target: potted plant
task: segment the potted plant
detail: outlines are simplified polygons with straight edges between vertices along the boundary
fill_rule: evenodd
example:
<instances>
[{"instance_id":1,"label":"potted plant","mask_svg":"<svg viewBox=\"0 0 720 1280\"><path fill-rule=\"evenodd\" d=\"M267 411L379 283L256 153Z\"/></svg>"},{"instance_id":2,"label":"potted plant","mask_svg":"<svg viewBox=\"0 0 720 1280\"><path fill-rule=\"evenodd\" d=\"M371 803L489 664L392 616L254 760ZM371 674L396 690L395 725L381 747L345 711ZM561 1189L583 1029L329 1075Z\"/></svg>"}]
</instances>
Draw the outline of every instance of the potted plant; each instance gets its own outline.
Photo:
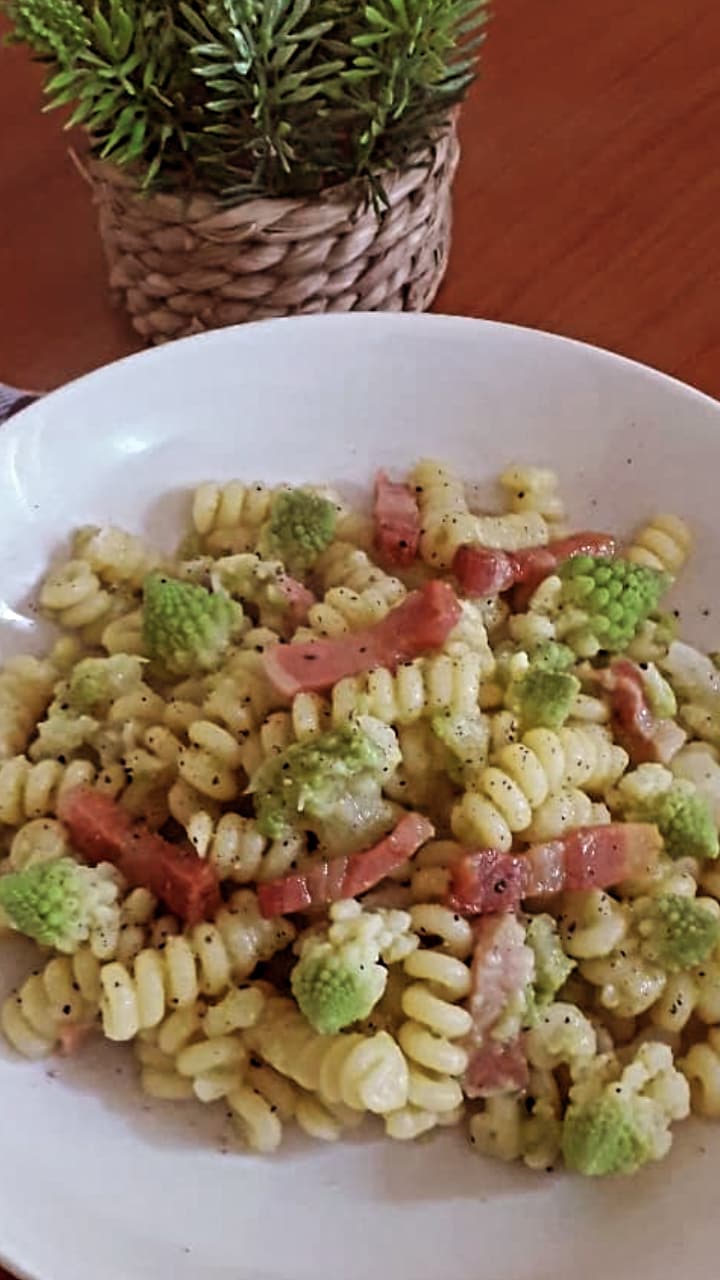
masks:
<instances>
[{"instance_id":1,"label":"potted plant","mask_svg":"<svg viewBox=\"0 0 720 1280\"><path fill-rule=\"evenodd\" d=\"M361 309L422 310L430 304L445 271L450 235L450 189L458 157L455 113L475 74L488 0L163 0L0 0L12 23L12 40L25 42L50 68L46 88L50 107L72 105L70 124L85 128L89 147L79 163L93 190L113 287L125 302L138 333L155 342L216 326L278 315Z\"/></svg>"}]
</instances>

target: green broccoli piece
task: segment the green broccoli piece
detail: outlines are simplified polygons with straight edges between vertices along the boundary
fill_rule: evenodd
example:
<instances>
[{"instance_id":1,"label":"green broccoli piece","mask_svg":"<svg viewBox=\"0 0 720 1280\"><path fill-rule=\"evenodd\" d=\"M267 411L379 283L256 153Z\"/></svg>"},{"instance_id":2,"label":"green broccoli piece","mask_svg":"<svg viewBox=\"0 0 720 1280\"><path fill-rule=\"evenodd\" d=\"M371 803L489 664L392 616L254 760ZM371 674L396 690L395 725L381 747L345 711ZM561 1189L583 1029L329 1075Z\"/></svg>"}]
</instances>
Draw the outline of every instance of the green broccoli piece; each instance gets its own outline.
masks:
<instances>
[{"instance_id":1,"label":"green broccoli piece","mask_svg":"<svg viewBox=\"0 0 720 1280\"><path fill-rule=\"evenodd\" d=\"M76 664L68 681L66 701L71 710L81 715L104 715L112 701L136 687L141 682L144 660L138 657L124 654L118 654L105 658L86 658Z\"/></svg>"},{"instance_id":2,"label":"green broccoli piece","mask_svg":"<svg viewBox=\"0 0 720 1280\"><path fill-rule=\"evenodd\" d=\"M670 1121L686 1118L689 1111L689 1089L683 1076L674 1068L671 1048L658 1042L649 1041L641 1045L632 1061L617 1079L609 1057L596 1059L589 1070L570 1088L570 1100L563 1120L562 1153L567 1167L588 1176L605 1176L615 1174L632 1174L645 1164L664 1157L671 1145Z\"/></svg>"},{"instance_id":3,"label":"green broccoli piece","mask_svg":"<svg viewBox=\"0 0 720 1280\"><path fill-rule=\"evenodd\" d=\"M329 844L358 840L361 845L368 831L388 821L388 809L381 797L382 784L400 762L401 756L393 730L370 717L360 717L357 722L321 734L309 741L294 744L261 766L253 776L248 790L254 795L257 825L260 832L272 839L280 838L299 825L312 830Z\"/></svg>"},{"instance_id":4,"label":"green broccoli piece","mask_svg":"<svg viewBox=\"0 0 720 1280\"><path fill-rule=\"evenodd\" d=\"M577 657L570 647L556 641L542 641L531 649L529 654L530 666L533 671L554 672L567 672L575 663Z\"/></svg>"},{"instance_id":5,"label":"green broccoli piece","mask_svg":"<svg viewBox=\"0 0 720 1280\"><path fill-rule=\"evenodd\" d=\"M291 574L301 575L312 566L334 537L337 515L335 505L328 499L304 489L293 489L279 492L273 500L268 521L261 528L258 544L259 554L268 559L279 558Z\"/></svg>"},{"instance_id":6,"label":"green broccoli piece","mask_svg":"<svg viewBox=\"0 0 720 1280\"><path fill-rule=\"evenodd\" d=\"M144 584L143 638L148 654L173 675L184 675L216 668L243 616L241 607L223 593L214 594L199 586L154 574L147 577Z\"/></svg>"},{"instance_id":7,"label":"green broccoli piece","mask_svg":"<svg viewBox=\"0 0 720 1280\"><path fill-rule=\"evenodd\" d=\"M532 987L531 1005L533 1009L541 1009L552 1001L571 973L577 963L565 954L558 934L556 921L550 915L542 914L533 917L529 922L526 933L526 943L533 951L535 962L535 971Z\"/></svg>"},{"instance_id":8,"label":"green broccoli piece","mask_svg":"<svg viewBox=\"0 0 720 1280\"><path fill-rule=\"evenodd\" d=\"M663 839L666 853L672 858L691 857L701 859L716 859L720 851L720 844L717 827L709 804L692 783L682 779L676 781L664 792L639 805L633 814L633 818L653 823L657 826Z\"/></svg>"},{"instance_id":9,"label":"green broccoli piece","mask_svg":"<svg viewBox=\"0 0 720 1280\"><path fill-rule=\"evenodd\" d=\"M507 699L509 709L520 718L523 731L538 727L556 729L562 726L570 714L574 700L581 688L580 681L574 676L563 672L531 668L521 679L511 684Z\"/></svg>"},{"instance_id":10,"label":"green broccoli piece","mask_svg":"<svg viewBox=\"0 0 720 1280\"><path fill-rule=\"evenodd\" d=\"M118 879L114 870L108 863L90 867L79 864L70 858L63 858L32 864L23 870L0 878L0 906L14 928L41 944L71 954L96 928L107 929L117 917Z\"/></svg>"},{"instance_id":11,"label":"green broccoli piece","mask_svg":"<svg viewBox=\"0 0 720 1280\"><path fill-rule=\"evenodd\" d=\"M367 1016L383 995L387 983L388 969L379 962L378 946L368 941L354 939L337 946L323 937L309 939L303 947L300 959L291 974L291 987L299 1008L315 1030L324 1035L331 1035Z\"/></svg>"},{"instance_id":12,"label":"green broccoli piece","mask_svg":"<svg viewBox=\"0 0 720 1280\"><path fill-rule=\"evenodd\" d=\"M558 569L562 585L560 605L571 625L565 638L570 646L577 651L585 651L589 642L608 652L619 652L626 648L642 624L657 607L660 598L669 583L665 575L626 560L580 555L566 560Z\"/></svg>"},{"instance_id":13,"label":"green broccoli piece","mask_svg":"<svg viewBox=\"0 0 720 1280\"><path fill-rule=\"evenodd\" d=\"M637 931L641 939L640 950L651 963L656 964L668 972L676 972L692 968L704 961L720 939L720 919L706 906L692 898L668 893L657 898L637 901L634 910Z\"/></svg>"},{"instance_id":14,"label":"green broccoli piece","mask_svg":"<svg viewBox=\"0 0 720 1280\"><path fill-rule=\"evenodd\" d=\"M643 1115L637 1116L632 1103L620 1097L609 1094L594 1102L578 1107L569 1107L564 1119L562 1139L563 1156L567 1167L588 1176L604 1176L614 1174L631 1174L652 1158L652 1132L648 1133L642 1123Z\"/></svg>"}]
</instances>

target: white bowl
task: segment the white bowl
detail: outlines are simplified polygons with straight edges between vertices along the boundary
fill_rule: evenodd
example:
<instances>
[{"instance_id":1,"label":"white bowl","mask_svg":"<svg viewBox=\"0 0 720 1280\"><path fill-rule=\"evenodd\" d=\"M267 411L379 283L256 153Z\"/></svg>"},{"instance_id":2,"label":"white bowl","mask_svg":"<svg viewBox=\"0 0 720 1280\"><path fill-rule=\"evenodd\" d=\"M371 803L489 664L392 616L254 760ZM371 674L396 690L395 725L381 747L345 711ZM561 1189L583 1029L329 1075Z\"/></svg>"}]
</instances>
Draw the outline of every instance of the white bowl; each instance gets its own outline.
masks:
<instances>
[{"instance_id":1,"label":"white bowl","mask_svg":"<svg viewBox=\"0 0 720 1280\"><path fill-rule=\"evenodd\" d=\"M0 654L37 647L47 638L27 608L28 594L73 525L114 521L173 545L192 484L221 477L341 481L350 492L367 483L378 464L399 469L419 455L445 457L472 480L489 480L510 460L548 463L560 471L576 522L623 532L656 510L671 509L693 521L699 548L679 594L687 634L718 647L713 595L718 585L720 405L655 372L574 342L502 325L442 317L353 316L279 322L217 332L129 358L54 393L0 430L0 508L2 512ZM28 1066L3 1051L0 1060L3 1136L0 1164L0 1254L16 1271L45 1280L134 1280L163 1277L247 1280L411 1280L602 1280L606 1277L705 1280L716 1259L716 1188L720 1180L720 1133L694 1122L680 1128L671 1158L630 1181L588 1182L480 1161L457 1134L443 1134L409 1147L366 1135L331 1149L292 1139L275 1158L252 1157L225 1147L224 1115L142 1101L126 1054L106 1046L71 1061ZM8 987L21 960L5 945L2 970Z\"/></svg>"}]
</instances>

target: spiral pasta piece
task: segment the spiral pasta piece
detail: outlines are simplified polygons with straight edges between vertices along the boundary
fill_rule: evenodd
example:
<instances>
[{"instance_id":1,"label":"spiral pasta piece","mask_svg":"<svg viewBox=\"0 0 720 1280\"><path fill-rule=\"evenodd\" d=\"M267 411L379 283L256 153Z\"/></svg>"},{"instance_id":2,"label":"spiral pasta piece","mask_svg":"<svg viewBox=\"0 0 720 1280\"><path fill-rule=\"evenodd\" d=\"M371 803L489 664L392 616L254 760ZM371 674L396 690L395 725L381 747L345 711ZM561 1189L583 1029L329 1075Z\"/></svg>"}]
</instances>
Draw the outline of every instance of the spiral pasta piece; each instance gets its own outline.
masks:
<instances>
[{"instance_id":1,"label":"spiral pasta piece","mask_svg":"<svg viewBox=\"0 0 720 1280\"><path fill-rule=\"evenodd\" d=\"M100 993L99 982L100 963L87 947L72 956L55 956L40 970L29 976L16 992L7 997L0 1009L0 1024L7 1040L17 1052L28 1058L41 1058L53 1052L61 1042L65 1031L91 1024L97 1017Z\"/></svg>"},{"instance_id":2,"label":"spiral pasta piece","mask_svg":"<svg viewBox=\"0 0 720 1280\"><path fill-rule=\"evenodd\" d=\"M279 1143L283 1127L292 1119L310 1136L323 1141L336 1141L343 1130L360 1122L361 1116L339 1104L327 1105L253 1055L252 1059L240 1033L258 1024L266 999L262 983L230 988L221 1001L207 1006L202 1002L175 1010L156 1028L140 1033L135 1043L135 1053L141 1065L141 1086L150 1096L168 1099L196 1098L206 1104L226 1098L245 1143L254 1151L273 1151Z\"/></svg>"},{"instance_id":3,"label":"spiral pasta piece","mask_svg":"<svg viewBox=\"0 0 720 1280\"><path fill-rule=\"evenodd\" d=\"M423 559L434 568L445 569L450 567L456 551L463 544L480 543L488 547L512 551L525 547L541 545L548 541L549 533L545 519L535 510L496 516L477 516L469 511L462 483L449 469L435 461L423 460L411 472L411 482L415 487L422 519L420 547Z\"/></svg>"},{"instance_id":4,"label":"spiral pasta piece","mask_svg":"<svg viewBox=\"0 0 720 1280\"><path fill-rule=\"evenodd\" d=\"M220 996L235 981L248 977L260 961L267 960L294 940L295 930L291 923L283 918L265 919L261 916L255 894L249 890L238 890L223 906L212 923L206 922L168 938L163 948L145 949L137 955L131 968L117 962L103 966L100 975L102 992L101 1009L105 1034L111 1040L131 1040L139 1031L158 1025L168 1008L181 1008L191 1004L201 995Z\"/></svg>"},{"instance_id":5,"label":"spiral pasta piece","mask_svg":"<svg viewBox=\"0 0 720 1280\"><path fill-rule=\"evenodd\" d=\"M262 661L262 655L253 651L239 650L231 657L218 674L208 680L202 703L202 718L213 721L224 726L239 740L257 728L270 711L282 705L282 701L266 676Z\"/></svg>"},{"instance_id":6,"label":"spiral pasta piece","mask_svg":"<svg viewBox=\"0 0 720 1280\"><path fill-rule=\"evenodd\" d=\"M319 556L314 566L314 572L326 592L335 588L343 588L358 595L375 590L387 601L388 607L399 602L406 595L406 588L399 579L388 574L374 562L366 552L347 542L336 540Z\"/></svg>"},{"instance_id":7,"label":"spiral pasta piece","mask_svg":"<svg viewBox=\"0 0 720 1280\"><path fill-rule=\"evenodd\" d=\"M584 890L580 891L567 891L562 895L560 915L558 919L564 950L569 956L581 960L606 956L620 946L628 931L629 918L627 909L608 894L600 890Z\"/></svg>"},{"instance_id":8,"label":"spiral pasta piece","mask_svg":"<svg viewBox=\"0 0 720 1280\"><path fill-rule=\"evenodd\" d=\"M22 871L28 866L53 860L67 855L70 850L69 840L63 824L54 818L33 818L23 823L13 835L8 854L8 869L14 871Z\"/></svg>"},{"instance_id":9,"label":"spiral pasta piece","mask_svg":"<svg viewBox=\"0 0 720 1280\"><path fill-rule=\"evenodd\" d=\"M552 835L590 820L593 812L590 799L584 797L588 808L584 808L579 786L591 794L601 792L614 783L626 766L628 757L599 725L559 729L532 729L520 741L504 747L497 753L494 761L454 807L451 821L453 833L458 839L506 851L511 848L513 835L530 829L534 814L547 801L565 789L566 793L551 812L547 812L543 831L553 827ZM533 835L538 838L539 823Z\"/></svg>"},{"instance_id":10,"label":"spiral pasta piece","mask_svg":"<svg viewBox=\"0 0 720 1280\"><path fill-rule=\"evenodd\" d=\"M266 1064L251 1060L245 1074L241 1091L233 1091L227 1098L246 1146L261 1153L273 1152L282 1138L282 1126L294 1119L300 1129L314 1139L327 1142L337 1141L344 1129L355 1127L362 1122L362 1115L340 1104L331 1104L304 1090Z\"/></svg>"},{"instance_id":11,"label":"spiral pasta piece","mask_svg":"<svg viewBox=\"0 0 720 1280\"><path fill-rule=\"evenodd\" d=\"M42 584L39 597L40 606L51 619L67 630L85 630L102 624L103 630L110 621L128 606L124 596L114 596L111 591L102 586L100 578L83 558L73 558L57 566L47 575Z\"/></svg>"},{"instance_id":12,"label":"spiral pasta piece","mask_svg":"<svg viewBox=\"0 0 720 1280\"><path fill-rule=\"evenodd\" d=\"M663 513L656 516L635 534L625 554L628 560L646 567L675 576L682 570L691 552L693 544L693 536L687 524L679 517L670 513Z\"/></svg>"},{"instance_id":13,"label":"spiral pasta piece","mask_svg":"<svg viewBox=\"0 0 720 1280\"><path fill-rule=\"evenodd\" d=\"M581 976L598 988L598 999L600 1004L621 1018L632 1018L648 1011L661 996L666 986L667 974L658 966L650 962L640 953L636 939L629 937L624 939L622 945L606 956L582 961L580 967Z\"/></svg>"},{"instance_id":14,"label":"spiral pasta piece","mask_svg":"<svg viewBox=\"0 0 720 1280\"><path fill-rule=\"evenodd\" d=\"M292 642L304 642L314 636L323 637L337 637L353 630L370 626L383 619L400 597L401 593L383 588L382 584L378 584L358 593L345 586L329 588L322 601L309 607L307 625L297 629Z\"/></svg>"},{"instance_id":15,"label":"spiral pasta piece","mask_svg":"<svg viewBox=\"0 0 720 1280\"><path fill-rule=\"evenodd\" d=\"M444 901L447 895L450 877L450 869L466 852L465 847L453 840L441 840L428 841L413 859L411 865L411 895L414 902L420 904Z\"/></svg>"},{"instance_id":16,"label":"spiral pasta piece","mask_svg":"<svg viewBox=\"0 0 720 1280\"><path fill-rule=\"evenodd\" d=\"M206 798L194 791L181 780L171 787L168 799L170 813L185 829L190 841L199 855L207 858L216 867L219 879L241 884L271 880L286 873L306 851L306 840L301 834L290 834L272 841L260 834L254 820L232 812L220 813L207 804Z\"/></svg>"},{"instance_id":17,"label":"spiral pasta piece","mask_svg":"<svg viewBox=\"0 0 720 1280\"><path fill-rule=\"evenodd\" d=\"M720 1119L720 1028L712 1027L709 1031L706 1039L692 1045L685 1056L677 1064L690 1085L691 1107L696 1114L713 1119Z\"/></svg>"},{"instance_id":18,"label":"spiral pasta piece","mask_svg":"<svg viewBox=\"0 0 720 1280\"><path fill-rule=\"evenodd\" d=\"M467 1066L468 1054L458 1042L471 1030L472 1016L458 1004L468 996L471 986L470 971L464 961L436 950L420 949L408 956L403 965L405 974L413 980L405 989L401 997L402 1008L407 1019L398 1030L398 1041L408 1061L409 1071L408 1102L426 1112L436 1114L455 1110L462 1102L462 1091L458 1080Z\"/></svg>"},{"instance_id":19,"label":"spiral pasta piece","mask_svg":"<svg viewBox=\"0 0 720 1280\"><path fill-rule=\"evenodd\" d=\"M606 805L593 801L583 790L572 788L563 788L535 809L531 822L523 833L523 839L533 843L542 843L561 838L566 834L581 827L605 825L611 822L610 812Z\"/></svg>"},{"instance_id":20,"label":"spiral pasta piece","mask_svg":"<svg viewBox=\"0 0 720 1280\"><path fill-rule=\"evenodd\" d=\"M447 772L447 757L443 746L426 721L400 726L397 734L402 760L401 764L384 785L385 795L407 806L425 808L434 823L445 827L452 802L454 793Z\"/></svg>"},{"instance_id":21,"label":"spiral pasta piece","mask_svg":"<svg viewBox=\"0 0 720 1280\"><path fill-rule=\"evenodd\" d=\"M522 1159L527 1167L537 1170L551 1169L560 1155L562 1105L558 1086L552 1071L532 1068L526 1094L500 1094L487 1099L482 1110L470 1118L470 1144L478 1154L510 1162Z\"/></svg>"},{"instance_id":22,"label":"spiral pasta piece","mask_svg":"<svg viewBox=\"0 0 720 1280\"><path fill-rule=\"evenodd\" d=\"M45 711L51 699L58 672L49 660L40 660L28 655L21 655L8 660L0 672L0 763L24 751L36 724Z\"/></svg>"},{"instance_id":23,"label":"spiral pasta piece","mask_svg":"<svg viewBox=\"0 0 720 1280\"><path fill-rule=\"evenodd\" d=\"M720 1022L720 958L716 950L703 964L692 970L669 974L663 989L650 1011L650 1022L668 1034L680 1035L692 1017L709 1026ZM715 908L715 900L704 899L702 904L708 908Z\"/></svg>"},{"instance_id":24,"label":"spiral pasta piece","mask_svg":"<svg viewBox=\"0 0 720 1280\"><path fill-rule=\"evenodd\" d=\"M484 673L482 655L468 651L456 656L441 654L401 665L394 674L386 668L377 668L362 676L344 678L335 685L332 695L332 718L335 725L345 722L360 710L388 724L410 724L424 717L443 711L459 716L475 714L478 708L480 686Z\"/></svg>"},{"instance_id":25,"label":"spiral pasta piece","mask_svg":"<svg viewBox=\"0 0 720 1280\"><path fill-rule=\"evenodd\" d=\"M69 1048L98 1020L101 996L100 976L105 962L113 954L126 964L148 940L159 946L177 926L171 917L154 920L156 901L146 890L134 890L121 904L117 930L114 936L108 931L101 945L83 944L73 955L56 955L35 971L0 1005L0 1024L7 1040L18 1053L29 1058L44 1058L66 1042Z\"/></svg>"},{"instance_id":26,"label":"spiral pasta piece","mask_svg":"<svg viewBox=\"0 0 720 1280\"><path fill-rule=\"evenodd\" d=\"M279 710L272 713L253 731L248 733L242 745L242 762L245 772L250 776L267 760L281 753L294 742L305 742L317 736L331 726L330 706L320 695L303 691L295 696L289 711Z\"/></svg>"},{"instance_id":27,"label":"spiral pasta piece","mask_svg":"<svg viewBox=\"0 0 720 1280\"><path fill-rule=\"evenodd\" d=\"M513 465L505 469L501 474L499 480L500 486L504 490L510 511L517 513L536 512L549 521L562 522L565 518L565 508L559 493L559 478L556 472L548 468L532 466Z\"/></svg>"},{"instance_id":28,"label":"spiral pasta piece","mask_svg":"<svg viewBox=\"0 0 720 1280\"><path fill-rule=\"evenodd\" d=\"M147 546L143 539L115 526L89 527L78 530L73 540L73 557L85 561L101 581L112 586L127 584L132 590L139 590L146 576L160 566L160 557Z\"/></svg>"},{"instance_id":29,"label":"spiral pasta piece","mask_svg":"<svg viewBox=\"0 0 720 1280\"><path fill-rule=\"evenodd\" d=\"M115 765L102 770L88 761L76 760L65 766L56 760L46 760L33 764L24 756L17 756L0 765L0 822L12 826L18 826L28 820L56 814L58 802L64 793L79 785L92 786L113 797L117 797L125 787L127 779L123 768Z\"/></svg>"},{"instance_id":30,"label":"spiral pasta piece","mask_svg":"<svg viewBox=\"0 0 720 1280\"><path fill-rule=\"evenodd\" d=\"M126 610L120 610L110 621L104 620L104 624L100 633L100 643L109 655L122 653L131 655L144 656L145 650L142 620L143 616L141 608L130 608Z\"/></svg>"},{"instance_id":31,"label":"spiral pasta piece","mask_svg":"<svg viewBox=\"0 0 720 1280\"><path fill-rule=\"evenodd\" d=\"M180 749L177 758L178 771L183 780L197 792L217 802L227 802L235 799L241 789L238 773L242 765L242 750L235 738L229 731L209 721L202 720L192 723L188 730L189 746Z\"/></svg>"},{"instance_id":32,"label":"spiral pasta piece","mask_svg":"<svg viewBox=\"0 0 720 1280\"><path fill-rule=\"evenodd\" d=\"M192 526L203 548L214 555L234 554L254 550L260 525L267 519L273 499L278 490L259 483L245 484L238 480L232 480L222 485L212 482L205 483L196 488L192 500Z\"/></svg>"},{"instance_id":33,"label":"spiral pasta piece","mask_svg":"<svg viewBox=\"0 0 720 1280\"><path fill-rule=\"evenodd\" d=\"M246 1044L279 1072L330 1105L342 1104L353 1111L385 1115L405 1105L408 1099L408 1068L403 1053L390 1035L382 1031L369 1035L350 1033L322 1036L312 1029L292 1001L274 997L267 1002L260 1020L245 1036Z\"/></svg>"}]
</instances>

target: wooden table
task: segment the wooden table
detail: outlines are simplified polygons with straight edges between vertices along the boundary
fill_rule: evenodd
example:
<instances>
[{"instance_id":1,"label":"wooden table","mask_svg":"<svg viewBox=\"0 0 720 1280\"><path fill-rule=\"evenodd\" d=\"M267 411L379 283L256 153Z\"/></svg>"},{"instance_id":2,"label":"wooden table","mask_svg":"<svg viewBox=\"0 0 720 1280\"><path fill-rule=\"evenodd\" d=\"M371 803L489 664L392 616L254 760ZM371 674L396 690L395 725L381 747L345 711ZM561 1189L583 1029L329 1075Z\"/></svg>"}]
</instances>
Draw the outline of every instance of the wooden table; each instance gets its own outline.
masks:
<instances>
[{"instance_id":1,"label":"wooden table","mask_svg":"<svg viewBox=\"0 0 720 1280\"><path fill-rule=\"evenodd\" d=\"M466 107L463 123L464 159L457 183L456 228L451 266L436 309L510 321L553 330L605 346L660 367L720 397L720 91L720 9L714 0L500 0L487 48L483 81ZM0 89L0 378L30 387L50 387L139 347L125 316L109 306L103 262L88 195L69 160L56 117L39 114L41 71L17 48L2 54Z\"/></svg>"},{"instance_id":2,"label":"wooden table","mask_svg":"<svg viewBox=\"0 0 720 1280\"><path fill-rule=\"evenodd\" d=\"M720 397L720 91L720 7L712 0L499 0L487 47L483 80L466 107L463 123L464 159L457 183L456 226L451 268L435 309L539 326L600 344L662 368ZM103 261L88 194L70 162L56 115L40 115L41 68L31 66L23 50L13 49L0 54L0 380L47 388L137 348L139 342L125 317L109 305Z\"/></svg>"}]
</instances>

